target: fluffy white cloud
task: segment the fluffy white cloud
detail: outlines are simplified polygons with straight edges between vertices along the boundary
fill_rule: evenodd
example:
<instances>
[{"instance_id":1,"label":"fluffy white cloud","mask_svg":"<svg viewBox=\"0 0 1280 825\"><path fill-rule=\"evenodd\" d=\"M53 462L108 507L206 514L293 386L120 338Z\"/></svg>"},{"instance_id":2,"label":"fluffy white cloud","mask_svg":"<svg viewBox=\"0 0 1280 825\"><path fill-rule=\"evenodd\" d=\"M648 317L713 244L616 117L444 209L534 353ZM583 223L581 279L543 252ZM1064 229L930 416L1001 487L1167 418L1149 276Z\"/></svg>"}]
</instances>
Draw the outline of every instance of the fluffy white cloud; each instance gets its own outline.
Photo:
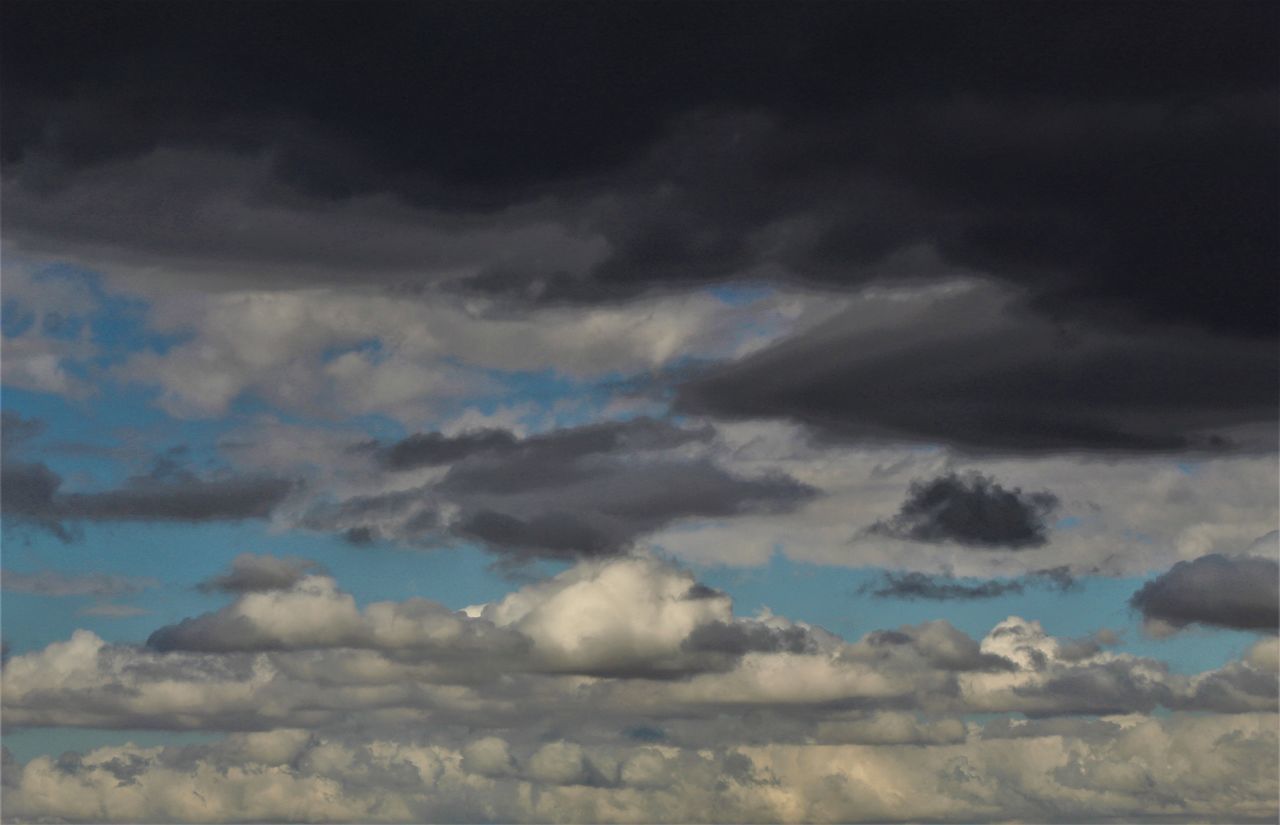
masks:
<instances>
[{"instance_id":1,"label":"fluffy white cloud","mask_svg":"<svg viewBox=\"0 0 1280 825\"><path fill-rule=\"evenodd\" d=\"M494 603L457 612L421 599L358 605L327 576L308 576L288 588L243 593L223 609L157 630L147 648L108 644L90 631L6 661L3 678L5 724L233 730L431 724L441 728L592 731L606 739L631 726L669 728L675 738L743 742L744 729L720 722L763 713L769 721L751 734L762 741L944 741L957 735L947 718L966 713L1103 714L1149 711L1157 707L1233 713L1276 710L1275 649L1263 642L1223 668L1186 677L1157 661L1109 651L1100 644L1050 638L1036 622L1010 617L979 642L942 621L873 632L849 643L822 630L769 614L750 619L733 616L730 599L699 584L689 573L646 556L585 563ZM905 710L939 719L875 716ZM473 759L499 765L505 759L477 752Z\"/></svg>"},{"instance_id":2,"label":"fluffy white cloud","mask_svg":"<svg viewBox=\"0 0 1280 825\"><path fill-rule=\"evenodd\" d=\"M1110 639L1065 640L1049 636L1037 622L1010 616L979 641L940 621L876 631L852 642L766 612L750 620L734 616L730 600L669 563L640 555L584 563L490 603L455 612L420 599L359 605L325 575L241 593L223 609L158 631L153 649L110 644L88 631L4 662L2 695L5 725L225 731L231 734L216 744L172 749L115 747L3 766L5 818L109 821L300 820L882 821L886 819L1259 818L1276 811L1277 647L1269 637L1223 668L1187 677L1160 663L1105 649ZM964 719L973 712L1000 716L982 726ZM1142 715L1160 705L1176 712L1163 719Z\"/></svg>"},{"instance_id":3,"label":"fluffy white cloud","mask_svg":"<svg viewBox=\"0 0 1280 825\"><path fill-rule=\"evenodd\" d=\"M539 659L552 669L597 671L624 670L679 658L684 642L697 627L713 622L733 622L731 599L722 593L700 592L693 574L645 557L629 557L616 560L584 562L549 580L527 586L500 601L483 607L479 615L499 626L513 628L533 640Z\"/></svg>"}]
</instances>

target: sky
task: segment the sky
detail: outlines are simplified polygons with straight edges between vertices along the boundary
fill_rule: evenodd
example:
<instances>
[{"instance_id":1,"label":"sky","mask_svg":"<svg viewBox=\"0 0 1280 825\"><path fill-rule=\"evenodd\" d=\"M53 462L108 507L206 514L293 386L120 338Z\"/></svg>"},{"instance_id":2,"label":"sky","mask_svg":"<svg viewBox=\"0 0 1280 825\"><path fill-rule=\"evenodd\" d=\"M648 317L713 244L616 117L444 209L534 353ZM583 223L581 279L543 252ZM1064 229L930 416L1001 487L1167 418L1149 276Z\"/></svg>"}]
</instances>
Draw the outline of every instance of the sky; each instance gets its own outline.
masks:
<instances>
[{"instance_id":1,"label":"sky","mask_svg":"<svg viewBox=\"0 0 1280 825\"><path fill-rule=\"evenodd\" d=\"M1277 426L1280 422L1280 6L1248 2L841 3L5 2L0 9L0 433L1 820L8 822L1274 822L1280 814L1280 528Z\"/></svg>"}]
</instances>

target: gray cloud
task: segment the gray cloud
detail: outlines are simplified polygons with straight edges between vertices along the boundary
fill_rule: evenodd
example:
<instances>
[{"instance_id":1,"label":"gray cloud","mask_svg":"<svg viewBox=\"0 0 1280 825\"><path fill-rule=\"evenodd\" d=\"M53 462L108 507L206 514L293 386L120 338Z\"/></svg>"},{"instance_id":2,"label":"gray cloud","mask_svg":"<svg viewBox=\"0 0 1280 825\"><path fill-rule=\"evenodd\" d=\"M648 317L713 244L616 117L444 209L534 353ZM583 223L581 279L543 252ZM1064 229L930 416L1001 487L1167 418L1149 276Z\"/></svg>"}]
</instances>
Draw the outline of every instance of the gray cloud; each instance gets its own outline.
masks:
<instances>
[{"instance_id":1,"label":"gray cloud","mask_svg":"<svg viewBox=\"0 0 1280 825\"><path fill-rule=\"evenodd\" d=\"M874 597L913 600L981 600L1022 593L1029 587L1041 587L1066 591L1075 585L1075 579L1067 568L1061 567L1034 572L1017 578L968 582L949 575L931 575L916 571L900 572L886 571L875 581L866 583L859 588L859 593L868 593Z\"/></svg>"},{"instance_id":2,"label":"gray cloud","mask_svg":"<svg viewBox=\"0 0 1280 825\"><path fill-rule=\"evenodd\" d=\"M1195 623L1228 628L1276 632L1280 627L1280 566L1275 559L1256 556L1227 556L1212 554L1190 561L1177 562L1171 569L1143 585L1130 599L1130 603L1148 622L1157 621L1179 628Z\"/></svg>"},{"instance_id":3,"label":"gray cloud","mask_svg":"<svg viewBox=\"0 0 1280 825\"><path fill-rule=\"evenodd\" d=\"M1042 683L1016 687L1013 692L1029 702L1024 711L1028 716L1103 715L1137 712L1148 713L1158 706L1175 704L1175 690L1163 680L1152 679L1151 672L1164 673L1168 667L1154 660L1140 662L1118 660L1109 662L1089 662L1051 675ZM1274 685L1275 677L1270 675L1270 680Z\"/></svg>"},{"instance_id":4,"label":"gray cloud","mask_svg":"<svg viewBox=\"0 0 1280 825\"><path fill-rule=\"evenodd\" d=\"M51 596L85 596L112 597L137 593L144 589L159 586L159 581L149 577L130 577L99 573L73 574L54 571L44 571L36 573L23 573L5 569L0 575L0 585L5 591Z\"/></svg>"},{"instance_id":5,"label":"gray cloud","mask_svg":"<svg viewBox=\"0 0 1280 825\"><path fill-rule=\"evenodd\" d=\"M382 460L389 469L402 470L453 463L477 452L492 451L513 448L518 441L510 431L493 429L465 432L452 438L439 433L417 433L386 447L381 454Z\"/></svg>"},{"instance_id":6,"label":"gray cloud","mask_svg":"<svg viewBox=\"0 0 1280 825\"><path fill-rule=\"evenodd\" d=\"M62 478L43 463L5 461L0 471L0 485L4 492L0 500L4 513L19 522L42 528L67 541L75 537L72 528L80 521L169 521L196 522L264 518L295 489L296 482L275 477L223 475L200 477L181 467L169 456L161 456L148 474L132 476L116 488L92 493L61 493Z\"/></svg>"},{"instance_id":7,"label":"gray cloud","mask_svg":"<svg viewBox=\"0 0 1280 825\"><path fill-rule=\"evenodd\" d=\"M95 493L65 493L58 496L55 503L60 517L70 520L204 521L266 518L294 487L294 482L280 478L234 476L202 478L163 459L147 474L129 478L119 488Z\"/></svg>"},{"instance_id":8,"label":"gray cloud","mask_svg":"<svg viewBox=\"0 0 1280 825\"><path fill-rule=\"evenodd\" d=\"M1190 330L1175 336L1143 330L1099 331L1066 321L1054 324L1027 312L1011 295L984 286L901 301L872 301L809 331L686 381L678 391L677 406L685 411L739 418L787 418L808 426L821 437L836 440L929 442L977 452L1035 453L1081 451L1131 453L1275 446L1274 424L1280 393L1274 378L1280 365L1275 346L1245 339L1215 339Z\"/></svg>"},{"instance_id":9,"label":"gray cloud","mask_svg":"<svg viewBox=\"0 0 1280 825\"><path fill-rule=\"evenodd\" d=\"M302 519L305 526L342 533L358 543L385 537L418 541L455 540L478 541L514 562L536 556L567 558L622 553L639 537L681 519L792 511L818 495L818 490L778 472L749 477L731 473L704 456L683 449L708 446L716 435L710 427L684 427L644 417L626 421L589 424L521 438L502 430L487 430L449 438L436 433L414 435L390 445L365 447L379 468L399 473L423 466L449 465L440 479L416 489L351 497L341 501L316 503Z\"/></svg>"},{"instance_id":10,"label":"gray cloud","mask_svg":"<svg viewBox=\"0 0 1280 825\"><path fill-rule=\"evenodd\" d=\"M731 23L707 8L675 6L621 23L612 10L557 7L535 21L505 10L393 6L357 15L340 5L315 15L206 12L197 24L112 4L78 27L32 5L10 13L4 55L6 234L31 247L150 265L212 283L258 275L259 283L435 281L469 271L464 288L545 300L611 300L650 290L750 275L842 285L976 267L1031 291L1042 311L1104 321L1169 321L1252 335L1274 335L1275 175L1273 107L1277 81L1270 58L1276 14L1264 4L1162 6L1157 14L1106 5L1001 14L998 26L983 9L821 4L786 11L766 2L740 11ZM331 34L358 26L381 45L376 55L342 56ZM111 193L114 210L74 209ZM179 209L164 195L177 187L188 196ZM933 265L902 265L924 249ZM1112 46L1142 40L1141 56ZM182 159L201 150L219 161ZM501 233L474 232L485 221Z\"/></svg>"},{"instance_id":11,"label":"gray cloud","mask_svg":"<svg viewBox=\"0 0 1280 825\"><path fill-rule=\"evenodd\" d=\"M286 589L292 587L311 571L319 570L320 565L308 559L243 553L234 558L227 573L212 577L198 584L198 589L207 592L239 593Z\"/></svg>"},{"instance_id":12,"label":"gray cloud","mask_svg":"<svg viewBox=\"0 0 1280 825\"><path fill-rule=\"evenodd\" d=\"M71 540L72 534L61 522L58 505L55 498L62 479L44 464L5 460L0 468L0 511L18 523L32 525L48 531L65 541Z\"/></svg>"},{"instance_id":13,"label":"gray cloud","mask_svg":"<svg viewBox=\"0 0 1280 825\"><path fill-rule=\"evenodd\" d=\"M887 521L881 521L869 528L868 533L930 543L953 542L969 547L1018 549L1041 546L1047 542L1047 526L1044 520L1058 507L1058 497L1047 491L1024 493L1020 488L1006 489L992 478L975 472L962 476L952 473L927 481L916 480L910 486L907 498L896 515Z\"/></svg>"},{"instance_id":14,"label":"gray cloud","mask_svg":"<svg viewBox=\"0 0 1280 825\"><path fill-rule=\"evenodd\" d=\"M777 628L761 623L715 621L700 625L684 640L683 647L694 653L721 653L738 656L751 652L815 653L818 648L817 642L806 628L799 626Z\"/></svg>"}]
</instances>

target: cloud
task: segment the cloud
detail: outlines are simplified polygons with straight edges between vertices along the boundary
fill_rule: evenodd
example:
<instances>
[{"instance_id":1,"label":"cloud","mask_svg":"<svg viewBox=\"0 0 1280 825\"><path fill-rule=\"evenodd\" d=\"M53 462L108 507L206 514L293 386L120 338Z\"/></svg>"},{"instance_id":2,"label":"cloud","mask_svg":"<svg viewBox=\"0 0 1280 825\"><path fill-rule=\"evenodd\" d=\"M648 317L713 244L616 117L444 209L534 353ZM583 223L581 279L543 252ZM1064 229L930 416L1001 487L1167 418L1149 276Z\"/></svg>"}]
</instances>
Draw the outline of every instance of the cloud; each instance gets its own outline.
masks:
<instances>
[{"instance_id":1,"label":"cloud","mask_svg":"<svg viewBox=\"0 0 1280 825\"><path fill-rule=\"evenodd\" d=\"M319 567L314 561L298 558L281 558L269 555L257 555L249 553L241 553L232 560L231 567L227 573L207 579L198 585L198 589L207 592L241 593L274 590L287 590L297 584L311 571Z\"/></svg>"},{"instance_id":2,"label":"cloud","mask_svg":"<svg viewBox=\"0 0 1280 825\"><path fill-rule=\"evenodd\" d=\"M338 590L334 581L326 576L306 575L287 588L243 588L240 595L230 606L158 629L148 637L147 646L158 651L233 652L351 648L379 650L408 657L429 655L440 658L476 656L517 655L527 642L517 634L501 631L487 621L470 618L428 600L414 599L401 603L379 602L359 611L352 596ZM258 576L252 584L263 584L260 564L249 577Z\"/></svg>"},{"instance_id":3,"label":"cloud","mask_svg":"<svg viewBox=\"0 0 1280 825\"><path fill-rule=\"evenodd\" d=\"M953 741L963 736L950 720L969 714L1028 714L1036 717L1148 713L1158 708L1230 714L1276 711L1276 651L1262 645L1217 670L1182 676L1158 661L1107 650L1116 639L1104 632L1085 639L1056 639L1035 622L1012 616L978 640L942 620L873 631L853 642L764 610L753 618L735 616L730 598L699 585L690 573L649 556L588 560L494 602L457 611L420 599L359 605L330 578L310 575L287 590L245 592L222 609L159 628L144 647L108 643L90 631L6 660L2 678L5 725L180 730L263 731L285 726L329 733L424 730L449 739L518 735L526 743L574 739L636 743L629 731L646 730L646 741L696 748L749 743ZM598 764L599 773L582 773L589 785L617 773Z\"/></svg>"},{"instance_id":4,"label":"cloud","mask_svg":"<svg viewBox=\"0 0 1280 825\"><path fill-rule=\"evenodd\" d=\"M1066 591L1075 585L1075 580L1067 568L1061 567L1030 573L1019 578L999 579L967 583L949 575L935 576L916 571L900 572L885 571L875 582L870 582L858 588L860 593L867 593L877 598L918 599L941 601L948 600L975 600L995 598L1011 594L1021 594L1029 587L1039 586Z\"/></svg>"},{"instance_id":5,"label":"cloud","mask_svg":"<svg viewBox=\"0 0 1280 825\"><path fill-rule=\"evenodd\" d=\"M0 487L5 493L0 498L0 506L5 514L19 523L32 525L48 531L65 541L70 540L71 534L61 523L55 500L56 493L61 484L61 478L42 463L4 461L0 466Z\"/></svg>"},{"instance_id":6,"label":"cloud","mask_svg":"<svg viewBox=\"0 0 1280 825\"><path fill-rule=\"evenodd\" d=\"M1000 735L995 722L967 740L900 744L776 744L722 748L631 746L560 739L544 743L511 742L490 735L457 742L380 737L316 736L291 728L230 736L212 743L176 748L106 747L21 763L5 753L5 808L19 818L55 817L72 821L306 820L311 821L741 821L757 817L772 821L875 822L891 820L974 821L997 813L1023 820L1162 820L1176 807L1178 817L1263 821L1275 810L1275 716L1261 715L1124 720L1103 737L1083 721L1041 730L1025 721L1009 735Z\"/></svg>"},{"instance_id":7,"label":"cloud","mask_svg":"<svg viewBox=\"0 0 1280 825\"><path fill-rule=\"evenodd\" d=\"M977 268L1030 291L1041 310L1109 323L1172 322L1249 335L1274 335L1275 177L1273 118L1276 79L1268 59L1275 12L1261 5L1162 8L1158 27L1134 9L1105 7L1007 16L999 27L969 8L923 16L919 10L816 6L785 17L763 4L726 21L699 8L675 10L662 26L601 11L556 11L537 21L491 11L387 8L372 16L335 8L314 19L210 11L196 25L113 6L98 12L87 30L49 25L47 13L27 7L12 15L6 59L5 213L13 243L212 284L257 277L274 285L376 282L425 286L454 281L469 291L555 302L612 300L712 280L750 277L849 285ZM369 59L337 57L331 33L357 25L382 47ZM1074 44L1050 72L1036 61L1064 39ZM123 48L134 32L173 48ZM1140 39L1149 44L1140 57L1111 46ZM351 93L405 84L413 95ZM504 57L498 64L480 59L479 40ZM75 209L110 195L114 210ZM930 54L928 69L896 55ZM647 57L660 51L670 57L656 70ZM459 55L423 43L461 44ZM180 210L164 193L188 193Z\"/></svg>"},{"instance_id":8,"label":"cloud","mask_svg":"<svg viewBox=\"0 0 1280 825\"><path fill-rule=\"evenodd\" d=\"M0 503L5 513L20 521L46 530L68 542L74 535L67 525L85 521L164 521L197 522L264 518L295 489L295 482L282 478L223 474L210 477L200 477L183 468L171 456L160 456L148 473L129 477L118 487L97 492L62 492L62 477L43 464L5 460L0 471L0 483L6 491Z\"/></svg>"},{"instance_id":9,"label":"cloud","mask_svg":"<svg viewBox=\"0 0 1280 825\"><path fill-rule=\"evenodd\" d=\"M438 432L414 434L385 448L381 458L387 467L394 470L404 470L443 464L451 464L477 452L509 449L516 444L516 436L509 431L498 429L485 429L463 433L450 437Z\"/></svg>"},{"instance_id":10,"label":"cloud","mask_svg":"<svg viewBox=\"0 0 1280 825\"><path fill-rule=\"evenodd\" d=\"M1189 330L1178 335L1139 327L1116 330L1094 329L1066 320L1055 324L1028 311L1013 294L990 286L970 285L907 296L872 298L825 323L686 381L678 390L677 407L686 411L735 418L782 418L801 423L828 441L929 442L977 453L1034 454L1088 451L1127 453L1273 448L1277 397L1275 347L1244 338L1214 338Z\"/></svg>"},{"instance_id":11,"label":"cloud","mask_svg":"<svg viewBox=\"0 0 1280 825\"><path fill-rule=\"evenodd\" d=\"M156 579L148 577L129 577L100 573L72 574L53 571L45 571L34 573L25 573L6 570L0 576L0 585L6 591L58 597L69 596L86 596L111 597L135 594L144 589L160 586Z\"/></svg>"},{"instance_id":12,"label":"cloud","mask_svg":"<svg viewBox=\"0 0 1280 825\"><path fill-rule=\"evenodd\" d=\"M887 535L908 540L934 543L951 541L966 546L990 549L997 548L1017 549L1044 545L1048 539L1045 520L1059 505L1058 497L1047 491L1024 494L1020 488L1006 489L993 479L974 472L962 477L953 473L927 481L914 481L910 486L907 499L893 519L878 522L869 529L870 533Z\"/></svg>"},{"instance_id":13,"label":"cloud","mask_svg":"<svg viewBox=\"0 0 1280 825\"><path fill-rule=\"evenodd\" d=\"M793 561L822 565L907 571L979 580L1007 579L1064 566L1074 575L1147 576L1149 571L1213 552L1234 555L1280 520L1273 454L1130 456L1106 462L1089 455L956 456L952 451L908 446L833 443L809 440L801 427L779 421L716 422L720 463L734 473L783 472L822 491L820 495L798 511L674 525L644 540L689 563L741 567L763 565L778 549ZM1049 543L1012 552L979 552L956 543L929 544L867 533L864 527L892 517L900 508L911 481L974 470L1025 493L1049 490L1061 500L1049 523Z\"/></svg>"},{"instance_id":14,"label":"cloud","mask_svg":"<svg viewBox=\"0 0 1280 825\"><path fill-rule=\"evenodd\" d=\"M585 561L544 582L530 585L495 603L484 606L479 615L500 626L515 629L531 639L539 666L549 670L635 678L670 678L700 671L729 669L740 656L752 651L813 651L829 634L806 625L782 620L736 620L729 597L699 584L691 573L647 557Z\"/></svg>"},{"instance_id":15,"label":"cloud","mask_svg":"<svg viewBox=\"0 0 1280 825\"><path fill-rule=\"evenodd\" d=\"M519 438L509 431L493 429L454 436L422 432L388 445L360 444L356 451L369 457L376 471L397 476L423 470L425 483L407 489L399 481L389 490L315 502L301 518L305 527L342 533L356 540L391 538L407 541L477 541L515 564L533 557L572 558L626 553L642 535L683 519L719 518L796 510L820 495L816 489L777 471L747 476L727 471L715 461L715 431L709 426L679 426L668 421L642 418L586 424Z\"/></svg>"},{"instance_id":16,"label":"cloud","mask_svg":"<svg viewBox=\"0 0 1280 825\"><path fill-rule=\"evenodd\" d=\"M1145 621L1151 625L1181 628L1194 623L1227 628L1276 632L1280 625L1280 567L1275 559L1256 556L1227 556L1212 554L1189 561L1181 561L1164 573L1143 585L1130 599L1130 605L1141 613Z\"/></svg>"}]
</instances>

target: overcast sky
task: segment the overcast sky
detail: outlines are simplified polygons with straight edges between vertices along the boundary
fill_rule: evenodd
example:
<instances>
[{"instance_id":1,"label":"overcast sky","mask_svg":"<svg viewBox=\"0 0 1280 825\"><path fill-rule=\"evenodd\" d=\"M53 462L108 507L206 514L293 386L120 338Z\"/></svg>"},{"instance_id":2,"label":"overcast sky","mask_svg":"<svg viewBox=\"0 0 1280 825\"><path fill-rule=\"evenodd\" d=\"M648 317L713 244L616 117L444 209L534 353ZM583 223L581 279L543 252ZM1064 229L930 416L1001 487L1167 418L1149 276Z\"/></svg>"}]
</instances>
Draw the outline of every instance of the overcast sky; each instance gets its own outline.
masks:
<instances>
[{"instance_id":1,"label":"overcast sky","mask_svg":"<svg viewBox=\"0 0 1280 825\"><path fill-rule=\"evenodd\" d=\"M1280 424L1280 8L1271 3L53 2L7 0L0 11L2 233L3 760L0 799L4 821L1274 822L1280 813L1280 553L1276 430Z\"/></svg>"}]
</instances>

